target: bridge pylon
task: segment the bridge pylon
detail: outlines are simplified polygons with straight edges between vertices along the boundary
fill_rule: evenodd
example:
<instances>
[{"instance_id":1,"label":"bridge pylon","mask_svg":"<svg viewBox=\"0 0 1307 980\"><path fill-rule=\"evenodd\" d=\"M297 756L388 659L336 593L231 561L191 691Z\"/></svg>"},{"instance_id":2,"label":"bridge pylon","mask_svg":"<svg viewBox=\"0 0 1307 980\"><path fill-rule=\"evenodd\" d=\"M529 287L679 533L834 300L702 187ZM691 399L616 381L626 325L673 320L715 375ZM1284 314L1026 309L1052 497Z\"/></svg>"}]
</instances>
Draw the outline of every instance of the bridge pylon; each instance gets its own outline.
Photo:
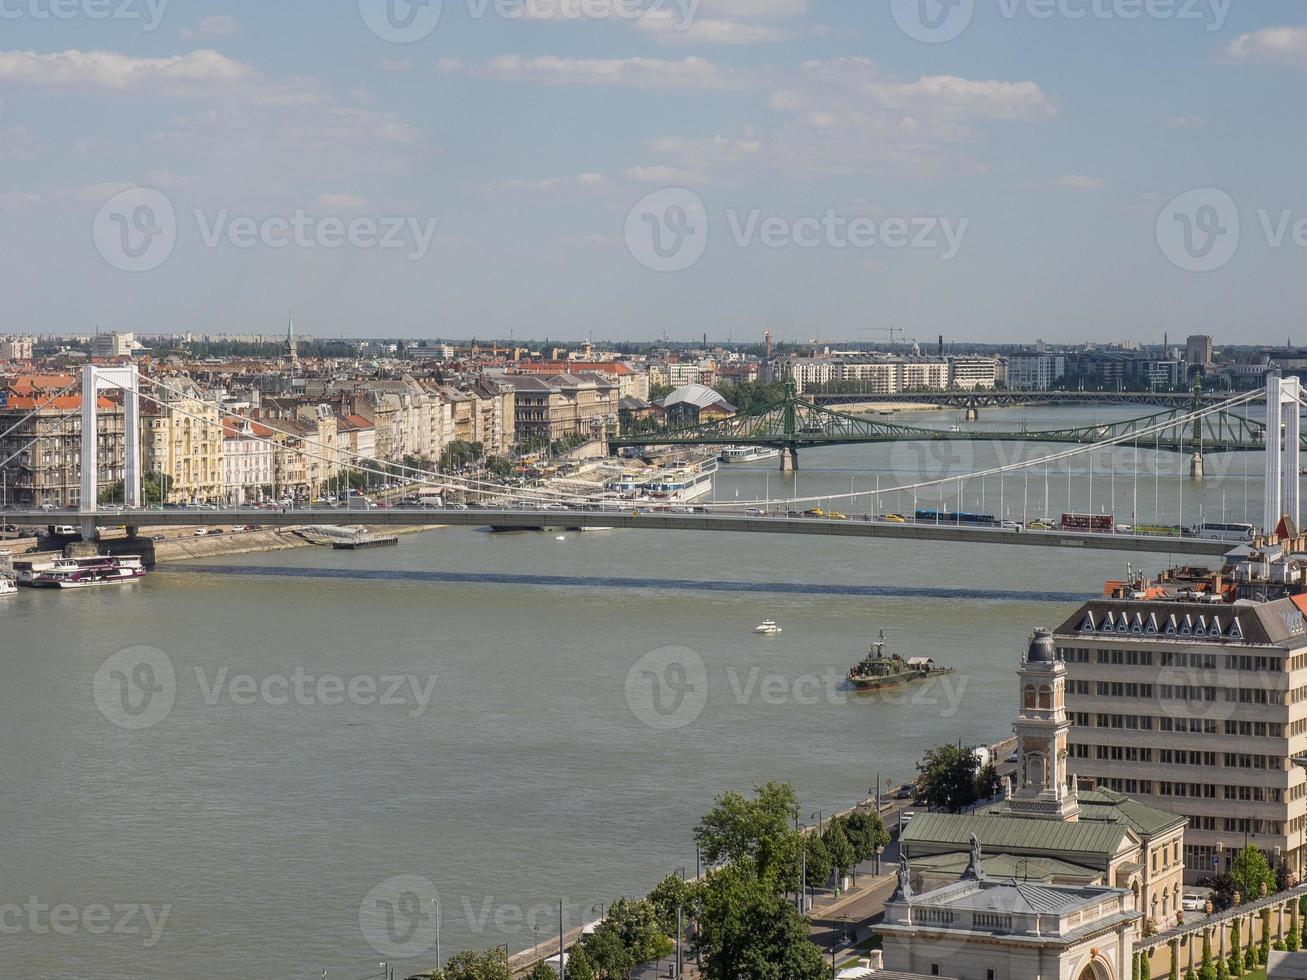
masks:
<instances>
[{"instance_id":1,"label":"bridge pylon","mask_svg":"<svg viewBox=\"0 0 1307 980\"><path fill-rule=\"evenodd\" d=\"M780 468L780 472L796 472L799 468L799 464L798 449L797 445L793 444L781 447Z\"/></svg>"}]
</instances>

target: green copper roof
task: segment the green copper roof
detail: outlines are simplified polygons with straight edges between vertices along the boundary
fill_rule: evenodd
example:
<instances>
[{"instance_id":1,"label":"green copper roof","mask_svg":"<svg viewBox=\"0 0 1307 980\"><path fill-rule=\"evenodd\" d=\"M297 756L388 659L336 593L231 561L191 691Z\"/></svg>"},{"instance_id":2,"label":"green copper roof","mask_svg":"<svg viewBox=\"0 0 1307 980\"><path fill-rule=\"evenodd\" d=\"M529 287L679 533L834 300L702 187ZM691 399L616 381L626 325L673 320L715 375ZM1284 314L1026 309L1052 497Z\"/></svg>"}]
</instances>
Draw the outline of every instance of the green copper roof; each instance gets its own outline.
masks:
<instances>
[{"instance_id":1,"label":"green copper roof","mask_svg":"<svg viewBox=\"0 0 1307 980\"><path fill-rule=\"evenodd\" d=\"M1009 854L1034 853L1072 859L1076 862L1105 868L1110 859L1121 851L1130 833L1128 826L1113 822L1071 822L1004 816L921 813L914 817L903 832L902 838L910 855L926 854L933 847L944 851L968 846L971 834L975 834L984 850Z\"/></svg>"},{"instance_id":2,"label":"green copper roof","mask_svg":"<svg viewBox=\"0 0 1307 980\"><path fill-rule=\"evenodd\" d=\"M1102 788L1079 793L1082 820L1123 822L1141 836L1148 837L1185 825L1188 818L1146 804L1127 796Z\"/></svg>"}]
</instances>

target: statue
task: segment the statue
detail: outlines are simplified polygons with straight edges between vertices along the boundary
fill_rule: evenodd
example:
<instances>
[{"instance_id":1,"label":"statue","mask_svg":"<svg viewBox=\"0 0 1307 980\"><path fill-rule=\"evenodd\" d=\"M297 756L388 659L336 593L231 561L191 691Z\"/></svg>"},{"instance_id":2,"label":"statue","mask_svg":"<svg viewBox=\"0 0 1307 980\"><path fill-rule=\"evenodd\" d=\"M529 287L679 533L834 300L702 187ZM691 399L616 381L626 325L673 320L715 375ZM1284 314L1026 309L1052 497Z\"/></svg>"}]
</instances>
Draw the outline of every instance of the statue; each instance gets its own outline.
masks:
<instances>
[{"instance_id":1,"label":"statue","mask_svg":"<svg viewBox=\"0 0 1307 980\"><path fill-rule=\"evenodd\" d=\"M1006 800L1012 798L1012 779L1010 774L1006 774L1001 777L1001 787L1002 799Z\"/></svg>"},{"instance_id":2,"label":"statue","mask_svg":"<svg viewBox=\"0 0 1307 980\"><path fill-rule=\"evenodd\" d=\"M981 845L976 834L972 833L970 837L970 857L968 866L963 877L975 880L985 880L985 875L983 868L983 857Z\"/></svg>"},{"instance_id":3,"label":"statue","mask_svg":"<svg viewBox=\"0 0 1307 980\"><path fill-rule=\"evenodd\" d=\"M912 894L910 882L910 870L908 858L905 853L901 853L897 875L897 887L894 899L905 901L910 901Z\"/></svg>"}]
</instances>

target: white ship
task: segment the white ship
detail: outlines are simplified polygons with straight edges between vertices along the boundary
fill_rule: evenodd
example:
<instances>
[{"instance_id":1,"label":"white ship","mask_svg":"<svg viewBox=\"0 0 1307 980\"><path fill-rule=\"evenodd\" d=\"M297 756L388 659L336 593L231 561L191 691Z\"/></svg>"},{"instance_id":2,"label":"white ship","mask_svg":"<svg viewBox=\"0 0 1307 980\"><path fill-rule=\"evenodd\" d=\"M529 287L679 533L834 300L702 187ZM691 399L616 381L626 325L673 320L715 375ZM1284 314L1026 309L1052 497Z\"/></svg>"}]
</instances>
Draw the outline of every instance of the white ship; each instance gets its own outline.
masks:
<instances>
[{"instance_id":1,"label":"white ship","mask_svg":"<svg viewBox=\"0 0 1307 980\"><path fill-rule=\"evenodd\" d=\"M641 497L657 503L682 503L695 500L711 493L713 476L718 468L716 460L708 460L702 463L678 467L659 472L640 485Z\"/></svg>"},{"instance_id":2,"label":"white ship","mask_svg":"<svg viewBox=\"0 0 1307 980\"><path fill-rule=\"evenodd\" d=\"M12 595L18 592L16 580L8 575L0 575L0 596Z\"/></svg>"},{"instance_id":3,"label":"white ship","mask_svg":"<svg viewBox=\"0 0 1307 980\"><path fill-rule=\"evenodd\" d=\"M35 573L30 582L23 583L38 588L71 589L91 587L108 584L120 584L137 581L145 576L146 572L139 556L96 556L80 558L60 558L53 561L50 566Z\"/></svg>"},{"instance_id":4,"label":"white ship","mask_svg":"<svg viewBox=\"0 0 1307 980\"><path fill-rule=\"evenodd\" d=\"M780 457L781 450L769 447L732 445L724 448L719 457L721 462L729 464L753 462Z\"/></svg>"}]
</instances>

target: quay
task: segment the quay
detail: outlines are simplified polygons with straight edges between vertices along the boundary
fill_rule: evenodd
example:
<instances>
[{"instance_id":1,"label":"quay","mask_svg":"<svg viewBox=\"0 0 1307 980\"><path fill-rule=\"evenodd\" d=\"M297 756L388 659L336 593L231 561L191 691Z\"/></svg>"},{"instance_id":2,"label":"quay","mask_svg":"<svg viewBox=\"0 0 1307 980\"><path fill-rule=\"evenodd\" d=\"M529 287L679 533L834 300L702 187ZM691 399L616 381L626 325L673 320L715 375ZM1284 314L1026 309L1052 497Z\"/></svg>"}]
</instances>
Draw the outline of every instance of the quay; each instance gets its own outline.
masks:
<instances>
[{"instance_id":1,"label":"quay","mask_svg":"<svg viewBox=\"0 0 1307 980\"><path fill-rule=\"evenodd\" d=\"M337 550L359 550L390 546L397 546L399 542L398 536L368 536L359 537L352 540L338 541L332 542L332 549Z\"/></svg>"}]
</instances>

